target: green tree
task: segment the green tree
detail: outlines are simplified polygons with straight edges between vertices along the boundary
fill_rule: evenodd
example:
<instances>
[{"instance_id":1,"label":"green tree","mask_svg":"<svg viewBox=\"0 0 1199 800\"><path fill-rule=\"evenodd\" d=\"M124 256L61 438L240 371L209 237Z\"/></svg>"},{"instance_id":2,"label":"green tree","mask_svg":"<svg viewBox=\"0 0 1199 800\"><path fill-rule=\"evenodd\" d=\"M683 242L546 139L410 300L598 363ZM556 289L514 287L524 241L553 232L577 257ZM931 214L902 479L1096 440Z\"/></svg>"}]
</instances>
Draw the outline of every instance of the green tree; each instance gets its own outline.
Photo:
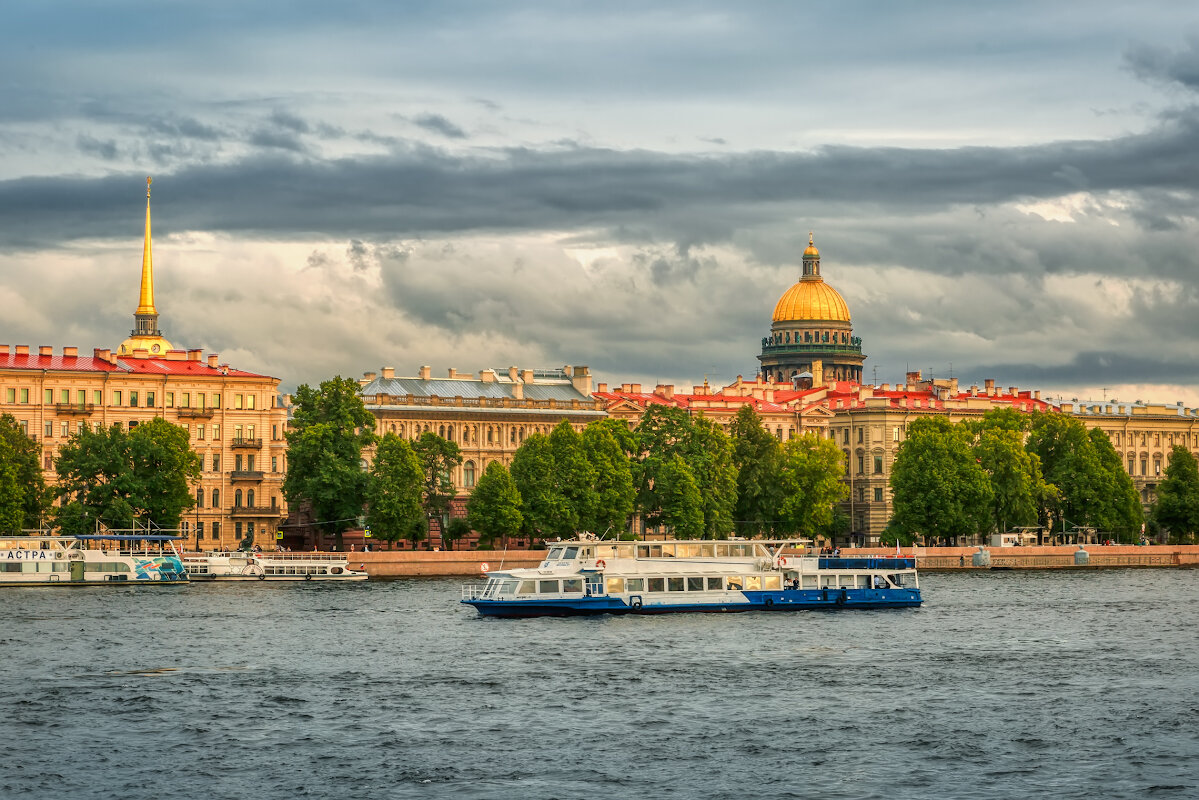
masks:
<instances>
[{"instance_id":1,"label":"green tree","mask_svg":"<svg viewBox=\"0 0 1199 800\"><path fill-rule=\"evenodd\" d=\"M93 532L97 520L111 529L130 529L137 522L167 530L178 529L184 511L194 505L195 499L189 486L199 478L200 458L191 451L187 431L158 417L126 434L118 423L106 429L84 428L60 448L56 464L59 480L55 492L62 501L56 516L63 533L76 534Z\"/></svg>"},{"instance_id":2,"label":"green tree","mask_svg":"<svg viewBox=\"0 0 1199 800\"><path fill-rule=\"evenodd\" d=\"M549 435L550 451L554 466L553 475L554 488L565 501L566 513L550 522L547 533L571 539L581 530L594 530L598 499L595 486L596 472L584 449L582 437L565 419L555 427Z\"/></svg>"},{"instance_id":3,"label":"green tree","mask_svg":"<svg viewBox=\"0 0 1199 800\"><path fill-rule=\"evenodd\" d=\"M664 463L658 473L656 494L661 504L660 517L661 523L667 526L676 538L698 538L704 533L704 522L702 497L690 469L681 456L675 455Z\"/></svg>"},{"instance_id":4,"label":"green tree","mask_svg":"<svg viewBox=\"0 0 1199 800\"><path fill-rule=\"evenodd\" d=\"M1153 519L1160 526L1169 531L1173 538L1193 540L1199 529L1199 466L1194 455L1182 445L1173 445L1163 480L1158 486L1156 502L1153 511Z\"/></svg>"},{"instance_id":5,"label":"green tree","mask_svg":"<svg viewBox=\"0 0 1199 800\"><path fill-rule=\"evenodd\" d=\"M557 527L557 521L571 514L571 509L566 499L558 490L554 474L555 467L552 448L548 437L543 434L532 434L526 438L514 455L510 469L512 478L522 501L521 510L525 530L532 539L544 539Z\"/></svg>"},{"instance_id":6,"label":"green tree","mask_svg":"<svg viewBox=\"0 0 1199 800\"><path fill-rule=\"evenodd\" d=\"M761 418L753 407L747 403L740 408L730 425L730 436L733 447L733 463L737 470L737 502L734 512L738 533L753 535L774 533L782 503L781 485L778 477L782 470L781 459L782 453L779 441L763 427Z\"/></svg>"},{"instance_id":7,"label":"green tree","mask_svg":"<svg viewBox=\"0 0 1199 800\"><path fill-rule=\"evenodd\" d=\"M291 429L286 433L289 467L284 483L284 494L289 503L309 502L316 522L336 535L338 550L343 548L342 535L362 513L365 505L369 476L362 463L362 449L377 440L373 431L375 418L365 407L356 381L338 376L322 382L316 390L305 384L296 390Z\"/></svg>"},{"instance_id":8,"label":"green tree","mask_svg":"<svg viewBox=\"0 0 1199 800\"><path fill-rule=\"evenodd\" d=\"M34 529L42 527L44 514L49 510L51 496L47 493L40 462L40 449L36 442L26 435L15 418L9 414L2 414L0 418L0 530L17 532L22 529Z\"/></svg>"},{"instance_id":9,"label":"green tree","mask_svg":"<svg viewBox=\"0 0 1199 800\"><path fill-rule=\"evenodd\" d=\"M374 535L390 543L404 539L412 540L413 546L426 537L427 522L422 503L424 476L421 463L411 445L394 433L387 433L381 438L373 463L367 490L368 518Z\"/></svg>"},{"instance_id":10,"label":"green tree","mask_svg":"<svg viewBox=\"0 0 1199 800\"><path fill-rule=\"evenodd\" d=\"M931 538L954 538L986 530L990 523L991 487L986 474L975 459L968 430L952 426L945 417L920 417L910 424L906 441L901 444L894 463L890 480L893 496L893 515L888 527L890 534L908 537L918 534Z\"/></svg>"},{"instance_id":11,"label":"green tree","mask_svg":"<svg viewBox=\"0 0 1199 800\"><path fill-rule=\"evenodd\" d=\"M442 538L448 549L453 550L457 542L468 536L471 532L472 528L466 518L462 517L452 517L442 533Z\"/></svg>"},{"instance_id":12,"label":"green tree","mask_svg":"<svg viewBox=\"0 0 1199 800\"><path fill-rule=\"evenodd\" d=\"M635 496L630 458L612 426L604 423L617 422L631 441L632 437L626 425L618 420L609 419L590 424L583 430L582 439L583 449L594 473L595 506L592 512L592 529L601 536L611 530L615 538L626 530L629 517L633 509Z\"/></svg>"},{"instance_id":13,"label":"green tree","mask_svg":"<svg viewBox=\"0 0 1199 800\"><path fill-rule=\"evenodd\" d=\"M807 434L791 439L782 447L778 479L782 500L779 509L779 518L783 532L809 537L829 530L836 522L834 511L835 504L848 497L849 491L841 479L844 469L844 455L831 439L821 438L814 434Z\"/></svg>"},{"instance_id":14,"label":"green tree","mask_svg":"<svg viewBox=\"0 0 1199 800\"><path fill-rule=\"evenodd\" d=\"M704 521L703 534L704 538L726 538L733 530L733 514L737 500L737 469L734 463L732 442L718 425L701 414L693 422L685 458L698 487L702 487L701 502Z\"/></svg>"},{"instance_id":15,"label":"green tree","mask_svg":"<svg viewBox=\"0 0 1199 800\"><path fill-rule=\"evenodd\" d=\"M674 406L650 405L643 415L635 431L636 441L641 449L634 473L636 493L636 508L643 516L646 526L653 526L662 523L662 505L658 490L658 478L663 467L676 456L686 452L690 431L690 419L686 412Z\"/></svg>"},{"instance_id":16,"label":"green tree","mask_svg":"<svg viewBox=\"0 0 1199 800\"><path fill-rule=\"evenodd\" d=\"M975 448L979 463L988 476L992 492L990 511L994 529L1002 531L1013 527L1034 525L1037 520L1037 502L1040 477L1035 457L1024 449L1021 432L1008 427L992 427L982 430Z\"/></svg>"},{"instance_id":17,"label":"green tree","mask_svg":"<svg viewBox=\"0 0 1199 800\"><path fill-rule=\"evenodd\" d=\"M412 446L420 462L423 475L423 502L426 515L439 520L443 533L448 524L450 504L456 495L456 490L452 477L454 471L463 461L460 448L457 444L426 430Z\"/></svg>"},{"instance_id":18,"label":"green tree","mask_svg":"<svg viewBox=\"0 0 1199 800\"><path fill-rule=\"evenodd\" d=\"M499 537L506 546L507 538L520 533L524 520L521 510L522 498L509 471L500 461L491 461L477 483L467 503L467 519L471 527L480 533L483 544L492 545Z\"/></svg>"},{"instance_id":19,"label":"green tree","mask_svg":"<svg viewBox=\"0 0 1199 800\"><path fill-rule=\"evenodd\" d=\"M1097 528L1113 532L1120 541L1134 542L1139 536L1144 518L1144 514L1139 497L1131 478L1124 469L1120 455L1115 449L1106 433L1102 429L1095 428L1088 430L1088 437L1104 473L1104 488L1101 505L1095 511L1093 521Z\"/></svg>"}]
</instances>

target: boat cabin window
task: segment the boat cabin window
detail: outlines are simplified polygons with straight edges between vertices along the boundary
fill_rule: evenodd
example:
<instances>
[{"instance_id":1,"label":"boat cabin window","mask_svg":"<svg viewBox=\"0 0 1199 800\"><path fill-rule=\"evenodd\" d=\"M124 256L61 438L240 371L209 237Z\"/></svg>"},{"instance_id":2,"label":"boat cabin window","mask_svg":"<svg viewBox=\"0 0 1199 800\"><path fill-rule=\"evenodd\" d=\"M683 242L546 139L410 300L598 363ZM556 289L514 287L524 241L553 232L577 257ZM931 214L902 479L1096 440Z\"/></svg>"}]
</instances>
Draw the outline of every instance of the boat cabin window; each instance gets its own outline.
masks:
<instances>
[{"instance_id":1,"label":"boat cabin window","mask_svg":"<svg viewBox=\"0 0 1199 800\"><path fill-rule=\"evenodd\" d=\"M729 576L727 579L727 589L738 591L743 588L743 578L740 576Z\"/></svg>"},{"instance_id":2,"label":"boat cabin window","mask_svg":"<svg viewBox=\"0 0 1199 800\"><path fill-rule=\"evenodd\" d=\"M689 577L686 579L687 585L687 591L704 591L704 578L700 577Z\"/></svg>"},{"instance_id":3,"label":"boat cabin window","mask_svg":"<svg viewBox=\"0 0 1199 800\"><path fill-rule=\"evenodd\" d=\"M575 547L568 547L559 558L563 560L572 560L578 557L579 548Z\"/></svg>"},{"instance_id":4,"label":"boat cabin window","mask_svg":"<svg viewBox=\"0 0 1199 800\"><path fill-rule=\"evenodd\" d=\"M536 582L529 580L519 582L518 594L534 594L536 591Z\"/></svg>"},{"instance_id":5,"label":"boat cabin window","mask_svg":"<svg viewBox=\"0 0 1199 800\"><path fill-rule=\"evenodd\" d=\"M745 590L750 591L762 590L761 576L746 576L745 583Z\"/></svg>"},{"instance_id":6,"label":"boat cabin window","mask_svg":"<svg viewBox=\"0 0 1199 800\"><path fill-rule=\"evenodd\" d=\"M873 575L873 588L878 589L882 589L889 588L890 585L885 576L877 575Z\"/></svg>"},{"instance_id":7,"label":"boat cabin window","mask_svg":"<svg viewBox=\"0 0 1199 800\"><path fill-rule=\"evenodd\" d=\"M763 577L763 589L768 590L781 590L781 575L767 575Z\"/></svg>"},{"instance_id":8,"label":"boat cabin window","mask_svg":"<svg viewBox=\"0 0 1199 800\"><path fill-rule=\"evenodd\" d=\"M665 591L665 578L649 578L647 581L649 592L661 592Z\"/></svg>"},{"instance_id":9,"label":"boat cabin window","mask_svg":"<svg viewBox=\"0 0 1199 800\"><path fill-rule=\"evenodd\" d=\"M559 593L559 582L556 580L542 580L538 582L538 593L544 594L551 593Z\"/></svg>"},{"instance_id":10,"label":"boat cabin window","mask_svg":"<svg viewBox=\"0 0 1199 800\"><path fill-rule=\"evenodd\" d=\"M718 577L707 577L707 589L710 591L717 591L722 589L722 578Z\"/></svg>"},{"instance_id":11,"label":"boat cabin window","mask_svg":"<svg viewBox=\"0 0 1199 800\"><path fill-rule=\"evenodd\" d=\"M626 582L626 589L630 592L637 592L644 591L644 578L629 578Z\"/></svg>"},{"instance_id":12,"label":"boat cabin window","mask_svg":"<svg viewBox=\"0 0 1199 800\"><path fill-rule=\"evenodd\" d=\"M663 545L652 544L650 545L639 545L637 549L637 554L638 558L659 558L663 557Z\"/></svg>"},{"instance_id":13,"label":"boat cabin window","mask_svg":"<svg viewBox=\"0 0 1199 800\"><path fill-rule=\"evenodd\" d=\"M557 547L551 549L547 557L547 560L559 560L562 558L563 548Z\"/></svg>"},{"instance_id":14,"label":"boat cabin window","mask_svg":"<svg viewBox=\"0 0 1199 800\"><path fill-rule=\"evenodd\" d=\"M562 582L562 591L565 593L582 593L583 589L583 580L580 578L574 578L572 579L564 579Z\"/></svg>"},{"instance_id":15,"label":"boat cabin window","mask_svg":"<svg viewBox=\"0 0 1199 800\"><path fill-rule=\"evenodd\" d=\"M917 578L915 573L907 572L889 575L886 577L896 586L914 588L917 586Z\"/></svg>"},{"instance_id":16,"label":"boat cabin window","mask_svg":"<svg viewBox=\"0 0 1199 800\"><path fill-rule=\"evenodd\" d=\"M624 593L625 589L625 579L618 577L609 577L606 581L606 590L608 594Z\"/></svg>"},{"instance_id":17,"label":"boat cabin window","mask_svg":"<svg viewBox=\"0 0 1199 800\"><path fill-rule=\"evenodd\" d=\"M513 595L517 586L517 581L511 580L505 580L501 582L498 590L498 594L503 595Z\"/></svg>"},{"instance_id":18,"label":"boat cabin window","mask_svg":"<svg viewBox=\"0 0 1199 800\"><path fill-rule=\"evenodd\" d=\"M670 577L667 581L668 591L675 592L680 592L684 591L684 577Z\"/></svg>"}]
</instances>

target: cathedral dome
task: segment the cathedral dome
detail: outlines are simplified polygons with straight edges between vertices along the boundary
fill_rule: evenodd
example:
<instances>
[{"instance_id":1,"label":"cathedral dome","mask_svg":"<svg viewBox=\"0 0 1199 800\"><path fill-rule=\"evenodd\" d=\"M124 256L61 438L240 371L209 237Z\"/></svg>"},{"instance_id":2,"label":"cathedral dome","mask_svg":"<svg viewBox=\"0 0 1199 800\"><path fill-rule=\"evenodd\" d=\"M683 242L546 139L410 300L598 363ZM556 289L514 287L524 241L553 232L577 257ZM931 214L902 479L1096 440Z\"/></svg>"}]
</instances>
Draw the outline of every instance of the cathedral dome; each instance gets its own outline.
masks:
<instances>
[{"instance_id":1,"label":"cathedral dome","mask_svg":"<svg viewBox=\"0 0 1199 800\"><path fill-rule=\"evenodd\" d=\"M773 313L773 322L810 321L833 321L850 322L850 313L846 302L836 290L821 280L808 280L798 281L784 293L777 303Z\"/></svg>"}]
</instances>

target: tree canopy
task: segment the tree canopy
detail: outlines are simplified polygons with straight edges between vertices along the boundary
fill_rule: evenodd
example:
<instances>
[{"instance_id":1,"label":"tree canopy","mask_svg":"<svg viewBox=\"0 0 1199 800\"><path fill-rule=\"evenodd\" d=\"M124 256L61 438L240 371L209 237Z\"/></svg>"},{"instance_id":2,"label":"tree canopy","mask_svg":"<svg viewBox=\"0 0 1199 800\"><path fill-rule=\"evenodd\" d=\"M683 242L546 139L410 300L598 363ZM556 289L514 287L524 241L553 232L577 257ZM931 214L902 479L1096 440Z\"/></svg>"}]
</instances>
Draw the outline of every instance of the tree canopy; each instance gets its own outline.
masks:
<instances>
[{"instance_id":1,"label":"tree canopy","mask_svg":"<svg viewBox=\"0 0 1199 800\"><path fill-rule=\"evenodd\" d=\"M54 493L62 500L55 517L64 533L75 534L93 532L97 520L110 529L131 529L135 522L173 531L180 527L183 512L196 503L190 487L200 476L200 459L190 448L190 440L186 429L156 417L126 433L118 423L106 429L84 428L60 448L56 463L59 481Z\"/></svg>"},{"instance_id":2,"label":"tree canopy","mask_svg":"<svg viewBox=\"0 0 1199 800\"><path fill-rule=\"evenodd\" d=\"M375 418L365 407L356 381L338 376L322 382L316 390L305 384L297 389L291 429L286 434L288 445L288 469L283 489L289 503L309 502L318 525L336 534L340 549L342 533L356 522L366 504L369 476L362 464L362 449L376 440L373 429Z\"/></svg>"},{"instance_id":3,"label":"tree canopy","mask_svg":"<svg viewBox=\"0 0 1199 800\"><path fill-rule=\"evenodd\" d=\"M367 491L368 518L374 536L389 542L405 539L411 540L414 545L426 536L427 523L422 501L424 478L421 462L409 442L393 433L386 433L380 441L371 470Z\"/></svg>"},{"instance_id":4,"label":"tree canopy","mask_svg":"<svg viewBox=\"0 0 1199 800\"><path fill-rule=\"evenodd\" d=\"M821 438L813 433L791 438L781 448L778 479L781 502L778 515L782 533L811 537L827 530L835 524L834 504L848 497L849 489L841 480L844 469L844 454L831 439Z\"/></svg>"},{"instance_id":5,"label":"tree canopy","mask_svg":"<svg viewBox=\"0 0 1199 800\"><path fill-rule=\"evenodd\" d=\"M919 417L909 425L907 439L900 445L892 470L890 481L893 494L893 515L889 526L893 533L909 536L920 534L930 537L952 538L975 533L989 529L992 492L987 475L976 459L972 449L969 431L952 425L945 417Z\"/></svg>"},{"instance_id":6,"label":"tree canopy","mask_svg":"<svg viewBox=\"0 0 1199 800\"><path fill-rule=\"evenodd\" d=\"M1164 478L1157 488L1157 497L1153 512L1154 518L1159 526L1169 531L1175 539L1192 539L1199 530L1199 466L1194 455L1184 446L1174 445L1171 450Z\"/></svg>"},{"instance_id":7,"label":"tree canopy","mask_svg":"<svg viewBox=\"0 0 1199 800\"><path fill-rule=\"evenodd\" d=\"M498 537L506 544L507 538L519 534L525 521L521 511L522 499L508 469L500 461L491 461L487 466L477 483L467 503L467 519L471 527L480 534L481 544L492 545Z\"/></svg>"},{"instance_id":8,"label":"tree canopy","mask_svg":"<svg viewBox=\"0 0 1199 800\"><path fill-rule=\"evenodd\" d=\"M16 532L22 529L36 529L42 526L44 513L49 509L50 497L47 492L39 460L41 453L37 443L26 435L15 418L9 414L2 414L0 418L0 531Z\"/></svg>"},{"instance_id":9,"label":"tree canopy","mask_svg":"<svg viewBox=\"0 0 1199 800\"><path fill-rule=\"evenodd\" d=\"M453 479L454 470L462 464L463 458L458 444L426 430L412 446L420 464L423 476L423 487L422 491L424 511L428 518L437 518L442 526L448 526L450 505L457 492Z\"/></svg>"},{"instance_id":10,"label":"tree canopy","mask_svg":"<svg viewBox=\"0 0 1199 800\"><path fill-rule=\"evenodd\" d=\"M733 463L737 470L737 501L734 510L735 528L740 535L775 534L779 521L779 515L783 500L783 486L779 478L783 470L781 458L782 454L780 442L763 427L761 418L751 404L744 404L731 423L729 432L733 447Z\"/></svg>"}]
</instances>

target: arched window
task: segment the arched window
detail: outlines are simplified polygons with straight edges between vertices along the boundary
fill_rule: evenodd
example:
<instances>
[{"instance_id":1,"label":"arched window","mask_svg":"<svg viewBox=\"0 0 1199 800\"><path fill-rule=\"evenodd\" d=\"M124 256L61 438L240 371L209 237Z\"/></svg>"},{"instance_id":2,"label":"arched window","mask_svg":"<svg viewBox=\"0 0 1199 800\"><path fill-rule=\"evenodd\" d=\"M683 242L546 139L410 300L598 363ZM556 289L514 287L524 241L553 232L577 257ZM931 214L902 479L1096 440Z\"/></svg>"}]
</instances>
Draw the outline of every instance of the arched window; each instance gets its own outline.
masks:
<instances>
[{"instance_id":1,"label":"arched window","mask_svg":"<svg viewBox=\"0 0 1199 800\"><path fill-rule=\"evenodd\" d=\"M494 444L494 428L490 426L487 429L487 444Z\"/></svg>"},{"instance_id":2,"label":"arched window","mask_svg":"<svg viewBox=\"0 0 1199 800\"><path fill-rule=\"evenodd\" d=\"M219 489L213 489L211 495L211 506L214 508L220 508L220 493Z\"/></svg>"},{"instance_id":3,"label":"arched window","mask_svg":"<svg viewBox=\"0 0 1199 800\"><path fill-rule=\"evenodd\" d=\"M255 503L255 490L249 489L247 492L247 507L254 507Z\"/></svg>"},{"instance_id":4,"label":"arched window","mask_svg":"<svg viewBox=\"0 0 1199 800\"><path fill-rule=\"evenodd\" d=\"M785 333L785 343L790 343L791 337L790 332Z\"/></svg>"},{"instance_id":5,"label":"arched window","mask_svg":"<svg viewBox=\"0 0 1199 800\"><path fill-rule=\"evenodd\" d=\"M444 425L440 425L442 426L439 426L439 435L442 439L446 437L446 429Z\"/></svg>"},{"instance_id":6,"label":"arched window","mask_svg":"<svg viewBox=\"0 0 1199 800\"><path fill-rule=\"evenodd\" d=\"M235 492L234 503L234 508L240 508L242 505L242 490L238 488Z\"/></svg>"},{"instance_id":7,"label":"arched window","mask_svg":"<svg viewBox=\"0 0 1199 800\"><path fill-rule=\"evenodd\" d=\"M466 461L463 470L464 480L464 487L469 489L475 487L475 465L473 461Z\"/></svg>"},{"instance_id":8,"label":"arched window","mask_svg":"<svg viewBox=\"0 0 1199 800\"><path fill-rule=\"evenodd\" d=\"M446 438L450 441L455 441L454 434L454 427L451 423L451 425L447 426L446 431L447 431Z\"/></svg>"}]
</instances>

